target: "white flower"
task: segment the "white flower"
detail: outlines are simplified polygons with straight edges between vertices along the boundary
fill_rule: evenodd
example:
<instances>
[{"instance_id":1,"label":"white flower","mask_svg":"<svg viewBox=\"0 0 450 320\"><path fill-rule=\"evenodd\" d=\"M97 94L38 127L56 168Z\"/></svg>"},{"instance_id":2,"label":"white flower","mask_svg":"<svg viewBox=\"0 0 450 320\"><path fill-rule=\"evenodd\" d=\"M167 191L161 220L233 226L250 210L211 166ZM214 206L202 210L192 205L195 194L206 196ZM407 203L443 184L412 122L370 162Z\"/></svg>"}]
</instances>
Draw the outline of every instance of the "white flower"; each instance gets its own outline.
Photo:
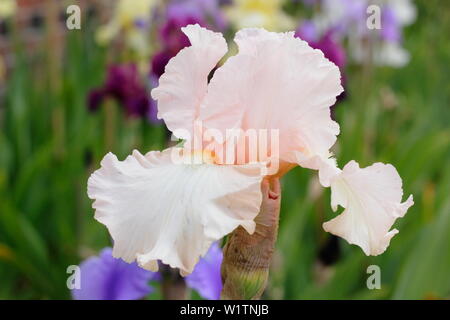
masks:
<instances>
[{"instance_id":1,"label":"white flower","mask_svg":"<svg viewBox=\"0 0 450 320\"><path fill-rule=\"evenodd\" d=\"M270 160L280 161L281 165L275 173L280 176L296 165L318 170L321 182L325 186L332 186L332 206L342 205L347 209L343 214L325 225L325 229L361 246L367 254L378 254L383 252L394 232L389 231L395 218L402 216L413 200L401 205L401 181L393 166L382 167L378 164L362 170L352 161L340 171L328 151L335 142L340 127L331 119L330 108L342 90L339 68L326 59L321 51L312 49L306 42L294 37L294 33L274 33L259 29L243 29L235 37L240 52L226 61L224 65L217 69L208 84L208 76L228 49L221 34L212 32L197 25L189 25L182 30L191 41L191 46L182 50L169 63L158 87L151 94L158 102L159 116L176 136L187 140L184 148L173 147L162 152L151 151L144 156L136 151L124 161L120 161L112 154L107 154L101 164L101 168L92 174L88 182L88 195L95 200L96 218L107 227L114 241L113 255L128 262L136 260L144 268L155 271L158 260L180 269L183 275L191 273L200 256L205 254L212 243L242 225L251 234L255 227L254 219L258 214L262 199L261 189L262 169L268 159L260 155L254 164L248 156L251 146L244 148L246 157L240 160L238 156L229 163L218 159L224 146L230 146L228 137L213 139L205 149L205 137L197 134L198 125L223 133L229 129L252 130L277 130L280 141L275 149L269 149ZM257 149L268 142L258 137Z\"/></svg>"},{"instance_id":2,"label":"white flower","mask_svg":"<svg viewBox=\"0 0 450 320\"><path fill-rule=\"evenodd\" d=\"M241 225L251 234L256 226L253 220L259 211L261 201L260 184L261 180L259 166L220 166L211 164L195 165L173 164L172 152L183 152L183 149L169 149L163 152L150 152L144 156L136 151L124 161L120 161L112 154L107 154L101 163L102 167L91 176L88 183L88 193L91 198L96 200L93 206L96 210L95 219L106 225L114 241L113 256L132 263L136 258L140 267L157 272L157 259L179 269L184 274L191 273L200 256L205 254L211 244Z\"/></svg>"}]
</instances>

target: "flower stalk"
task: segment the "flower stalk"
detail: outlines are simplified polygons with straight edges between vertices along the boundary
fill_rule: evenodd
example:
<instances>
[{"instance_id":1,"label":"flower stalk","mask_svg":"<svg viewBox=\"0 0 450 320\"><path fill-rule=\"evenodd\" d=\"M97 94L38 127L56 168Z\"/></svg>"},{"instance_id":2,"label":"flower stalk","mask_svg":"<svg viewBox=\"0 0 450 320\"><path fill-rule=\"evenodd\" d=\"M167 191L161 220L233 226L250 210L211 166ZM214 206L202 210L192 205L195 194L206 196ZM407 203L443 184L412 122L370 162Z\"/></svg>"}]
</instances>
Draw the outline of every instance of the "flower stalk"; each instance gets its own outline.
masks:
<instances>
[{"instance_id":1,"label":"flower stalk","mask_svg":"<svg viewBox=\"0 0 450 320\"><path fill-rule=\"evenodd\" d=\"M166 300L186 300L188 291L187 292L187 287L184 279L179 274L178 270L173 269L166 265L163 265L160 269L162 276L162 286L161 286L163 298Z\"/></svg>"},{"instance_id":2,"label":"flower stalk","mask_svg":"<svg viewBox=\"0 0 450 320\"><path fill-rule=\"evenodd\" d=\"M221 295L221 300L256 300L260 298L266 287L269 274L269 269L273 254L277 237L281 196L281 189L279 179L275 178L269 179L267 178L262 181L262 187L263 198L260 211L255 220L256 224L255 232L251 235L240 226L229 236L227 243L224 248L224 258L221 271L222 272L223 288Z\"/></svg>"}]
</instances>

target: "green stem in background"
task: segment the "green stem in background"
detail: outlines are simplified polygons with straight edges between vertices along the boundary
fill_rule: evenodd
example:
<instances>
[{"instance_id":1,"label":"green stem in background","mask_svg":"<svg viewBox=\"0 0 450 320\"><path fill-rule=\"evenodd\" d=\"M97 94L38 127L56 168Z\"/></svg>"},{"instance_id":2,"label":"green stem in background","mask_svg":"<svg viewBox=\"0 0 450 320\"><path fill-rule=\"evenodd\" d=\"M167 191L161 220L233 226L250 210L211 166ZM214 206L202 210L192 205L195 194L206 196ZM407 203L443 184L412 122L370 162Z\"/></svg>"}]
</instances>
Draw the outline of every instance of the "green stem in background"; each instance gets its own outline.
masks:
<instances>
[{"instance_id":1,"label":"green stem in background","mask_svg":"<svg viewBox=\"0 0 450 320\"><path fill-rule=\"evenodd\" d=\"M63 159L66 151L65 122L65 110L59 102L59 95L61 95L62 83L61 77L62 71L63 38L62 38L58 20L59 14L59 4L54 1L49 1L45 4L46 12L46 23L47 21L46 37L45 41L48 49L47 54L47 59L49 83L50 90L54 105L52 107L52 119L53 135L55 139L55 144L54 151L56 158Z\"/></svg>"},{"instance_id":2,"label":"green stem in background","mask_svg":"<svg viewBox=\"0 0 450 320\"><path fill-rule=\"evenodd\" d=\"M61 106L56 106L52 111L52 127L54 134L53 133L54 141L54 154L57 159L63 159L66 153L66 138L65 134L66 132L65 115L65 109Z\"/></svg>"},{"instance_id":3,"label":"green stem in background","mask_svg":"<svg viewBox=\"0 0 450 320\"><path fill-rule=\"evenodd\" d=\"M168 266L164 265L159 269L163 278L162 283L162 294L164 300L187 300L187 287L184 278L180 276L178 269L173 269Z\"/></svg>"},{"instance_id":4,"label":"green stem in background","mask_svg":"<svg viewBox=\"0 0 450 320\"><path fill-rule=\"evenodd\" d=\"M104 127L104 146L107 152L112 152L115 147L115 139L117 132L116 133L117 128L116 127L117 107L115 103L112 99L107 99L103 107L104 107L105 122Z\"/></svg>"},{"instance_id":5,"label":"green stem in background","mask_svg":"<svg viewBox=\"0 0 450 320\"><path fill-rule=\"evenodd\" d=\"M252 300L259 299L265 290L268 281L269 271L277 237L281 197L281 190L280 183L278 178L264 179L262 185L262 190L263 198L260 212L255 220L256 224L255 232L251 235L241 227L238 227L229 237L224 249L224 259L222 265L222 278L224 286L221 295L221 299L226 300L230 299L237 300Z\"/></svg>"}]
</instances>

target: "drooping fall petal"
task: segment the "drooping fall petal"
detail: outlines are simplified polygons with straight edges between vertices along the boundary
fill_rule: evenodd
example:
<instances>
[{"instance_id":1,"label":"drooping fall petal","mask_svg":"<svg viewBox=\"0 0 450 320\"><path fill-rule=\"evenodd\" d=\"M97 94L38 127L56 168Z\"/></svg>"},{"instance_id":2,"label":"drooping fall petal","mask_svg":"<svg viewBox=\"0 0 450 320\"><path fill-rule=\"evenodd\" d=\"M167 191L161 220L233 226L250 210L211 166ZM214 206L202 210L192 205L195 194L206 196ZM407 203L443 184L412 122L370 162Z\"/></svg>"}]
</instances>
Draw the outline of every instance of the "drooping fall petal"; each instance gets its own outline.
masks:
<instances>
[{"instance_id":1,"label":"drooping fall petal","mask_svg":"<svg viewBox=\"0 0 450 320\"><path fill-rule=\"evenodd\" d=\"M339 205L346 208L339 216L323 224L324 230L346 239L349 243L359 245L367 255L378 255L384 252L388 246L392 237L399 231L391 228L396 219L404 216L409 207L413 205L413 199L412 195L402 204L403 191L402 186L402 181L395 168L391 164L376 163L363 169L354 161L350 161L340 172L330 179L332 195L331 201L333 210L336 211Z\"/></svg>"},{"instance_id":2,"label":"drooping fall petal","mask_svg":"<svg viewBox=\"0 0 450 320\"><path fill-rule=\"evenodd\" d=\"M183 49L166 65L165 72L159 79L159 87L152 90L152 97L158 101L158 118L163 119L169 129L179 138L186 139L190 139L192 136L194 121L197 117L199 112L200 106L206 93L208 84L208 76L211 71L225 54L227 50L227 45L225 40L222 35L203 28L196 24L187 26L182 29L191 42L191 46Z\"/></svg>"},{"instance_id":3,"label":"drooping fall petal","mask_svg":"<svg viewBox=\"0 0 450 320\"><path fill-rule=\"evenodd\" d=\"M234 230L237 226L242 226L251 234L256 226L253 220L258 213L261 202L260 181L260 165L230 166L220 166L208 163L198 164L184 164L173 159L184 159L183 149L173 148L161 152L150 152L144 156L136 151L124 161L119 161L116 156L110 153L102 160L100 169L93 173L88 182L88 194L91 199L95 199L93 206L96 210L95 218L107 227L114 241L113 256L129 262L136 260L141 267L153 271L157 270L157 260L179 269L183 275L191 273L200 256L204 255L212 243Z\"/></svg>"}]
</instances>

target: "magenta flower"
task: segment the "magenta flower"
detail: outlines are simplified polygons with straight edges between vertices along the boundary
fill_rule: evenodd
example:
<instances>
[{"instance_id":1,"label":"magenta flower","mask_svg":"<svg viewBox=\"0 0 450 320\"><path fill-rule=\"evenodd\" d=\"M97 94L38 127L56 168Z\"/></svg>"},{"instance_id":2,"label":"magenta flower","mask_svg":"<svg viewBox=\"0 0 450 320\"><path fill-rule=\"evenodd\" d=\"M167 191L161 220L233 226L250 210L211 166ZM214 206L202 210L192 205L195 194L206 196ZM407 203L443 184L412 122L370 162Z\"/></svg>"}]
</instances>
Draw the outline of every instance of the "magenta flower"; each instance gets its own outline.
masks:
<instances>
[{"instance_id":1,"label":"magenta flower","mask_svg":"<svg viewBox=\"0 0 450 320\"><path fill-rule=\"evenodd\" d=\"M325 57L338 66L342 74L344 68L346 64L346 55L345 50L338 41L335 36L334 32L330 30L322 35L319 35L314 24L308 20L307 22L303 23L300 27L296 32L295 36L304 40L309 44L312 48L321 50L324 53Z\"/></svg>"},{"instance_id":2,"label":"magenta flower","mask_svg":"<svg viewBox=\"0 0 450 320\"><path fill-rule=\"evenodd\" d=\"M209 28L222 31L228 27L228 22L225 17L221 8L224 3L218 0L172 0L171 4L168 8L169 16L175 17L174 16L182 17L188 16L196 18L198 20L203 21Z\"/></svg>"},{"instance_id":3,"label":"magenta flower","mask_svg":"<svg viewBox=\"0 0 450 320\"><path fill-rule=\"evenodd\" d=\"M298 29L295 34L295 36L307 42L312 48L321 50L326 58L339 67L341 74L341 82L342 86L345 86L345 82L346 76L345 77L346 55L346 51L336 38L335 34L332 29L320 36L314 23L310 21L305 21ZM343 91L337 98L337 102L338 102L345 98L347 92ZM331 109L333 118L334 116L334 109L335 105Z\"/></svg>"},{"instance_id":4,"label":"magenta flower","mask_svg":"<svg viewBox=\"0 0 450 320\"><path fill-rule=\"evenodd\" d=\"M107 78L104 85L101 87L93 90L89 93L88 100L88 106L90 110L94 111L99 108L106 98L111 98L115 100L121 105L123 106L128 116L135 117L143 117L152 120L156 118L154 109L152 108L146 87L142 84L136 64L123 64L121 65L113 65L108 68Z\"/></svg>"},{"instance_id":5,"label":"magenta flower","mask_svg":"<svg viewBox=\"0 0 450 320\"><path fill-rule=\"evenodd\" d=\"M220 8L221 2L216 0L172 0L166 10L166 15L164 23L159 31L159 37L162 44L161 50L155 53L151 61L151 68L150 79L151 87L154 88L158 86L159 78L165 71L166 64L182 49L189 46L190 42L188 38L180 29L190 24L198 24L202 26L207 26L212 29L217 30L224 30L228 24ZM157 110L157 104L155 100L150 99L152 110ZM155 115L152 120L157 121Z\"/></svg>"},{"instance_id":6,"label":"magenta flower","mask_svg":"<svg viewBox=\"0 0 450 320\"><path fill-rule=\"evenodd\" d=\"M162 27L160 31L160 39L163 44L163 48L153 56L151 64L152 66L152 70L151 74L159 78L164 73L165 67L170 59L174 57L180 50L186 47L190 44L188 39L185 34L181 32L181 27L191 24L197 23L203 26L203 22L194 17L188 16L180 16L176 15L170 16L167 21Z\"/></svg>"},{"instance_id":7,"label":"magenta flower","mask_svg":"<svg viewBox=\"0 0 450 320\"><path fill-rule=\"evenodd\" d=\"M111 248L104 248L98 257L91 257L80 264L81 285L80 289L72 289L72 297L77 300L134 300L143 298L152 292L153 288L149 284L150 281L159 279L159 274L142 269L135 263L128 264L122 260L113 257Z\"/></svg>"},{"instance_id":8,"label":"magenta flower","mask_svg":"<svg viewBox=\"0 0 450 320\"><path fill-rule=\"evenodd\" d=\"M190 45L188 38L180 29L190 24L197 24L215 30L223 31L229 25L220 9L220 1L214 0L174 0L167 6L165 22L160 29L159 34L162 45L162 49L153 56L152 61L152 75L158 78L164 73L165 67L169 60L175 56L180 50Z\"/></svg>"}]
</instances>

